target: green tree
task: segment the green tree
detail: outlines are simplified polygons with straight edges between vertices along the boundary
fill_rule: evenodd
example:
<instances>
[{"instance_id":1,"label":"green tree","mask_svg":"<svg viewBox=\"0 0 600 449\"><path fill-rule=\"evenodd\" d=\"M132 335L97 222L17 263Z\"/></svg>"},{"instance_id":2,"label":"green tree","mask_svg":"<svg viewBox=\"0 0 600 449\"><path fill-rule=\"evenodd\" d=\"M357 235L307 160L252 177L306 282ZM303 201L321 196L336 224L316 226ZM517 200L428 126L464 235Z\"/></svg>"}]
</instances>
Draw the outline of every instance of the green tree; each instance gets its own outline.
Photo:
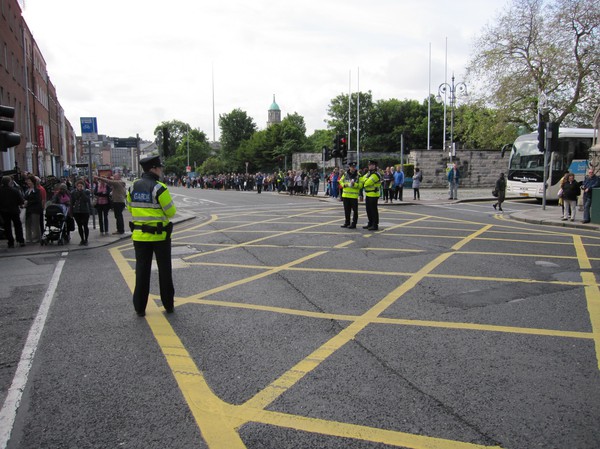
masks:
<instances>
[{"instance_id":1,"label":"green tree","mask_svg":"<svg viewBox=\"0 0 600 449\"><path fill-rule=\"evenodd\" d=\"M322 152L322 147L326 146L331 149L333 145L333 140L335 136L335 132L332 130L315 130L312 135L308 136L307 141L308 146L307 151L310 152L318 153Z\"/></svg>"},{"instance_id":2,"label":"green tree","mask_svg":"<svg viewBox=\"0 0 600 449\"><path fill-rule=\"evenodd\" d=\"M494 23L486 28L476 43L475 54L468 68L469 77L482 87L482 97L488 105L495 105L499 110L498 119L533 126L537 120L538 99L540 92L544 91L548 98L551 115L555 122L578 126L591 124L600 93L600 59L598 51L600 44L600 4L598 0L512 0Z\"/></svg>"},{"instance_id":3,"label":"green tree","mask_svg":"<svg viewBox=\"0 0 600 449\"><path fill-rule=\"evenodd\" d=\"M364 138L371 135L370 125L373 106L372 93L369 91L366 93L361 92L350 95L350 112L349 108L348 94L341 94L331 100L329 107L327 112L330 118L327 122L328 126L335 131L333 133L348 134L348 121L350 116L350 146L349 151L353 151L356 149L357 129L357 112L359 116L361 146ZM356 110L359 105L359 111Z\"/></svg>"},{"instance_id":4,"label":"green tree","mask_svg":"<svg viewBox=\"0 0 600 449\"><path fill-rule=\"evenodd\" d=\"M189 149L189 162L191 166L197 166L203 163L211 154L211 149L206 134L198 129L190 129L182 139L176 150L176 156L183 157L187 166L188 158L188 147Z\"/></svg>"},{"instance_id":5,"label":"green tree","mask_svg":"<svg viewBox=\"0 0 600 449\"><path fill-rule=\"evenodd\" d=\"M246 112L239 109L234 109L231 113L220 115L219 120L219 125L221 132L221 154L222 160L228 164L237 165L239 161L236 160L235 155L242 142L249 139L256 132L257 128L252 118L248 116Z\"/></svg>"},{"instance_id":6,"label":"green tree","mask_svg":"<svg viewBox=\"0 0 600 449\"><path fill-rule=\"evenodd\" d=\"M159 154L166 158L174 155L176 150L186 134L189 128L189 124L178 120L173 120L169 121L163 121L155 128L154 132L155 140L159 149Z\"/></svg>"},{"instance_id":7,"label":"green tree","mask_svg":"<svg viewBox=\"0 0 600 449\"><path fill-rule=\"evenodd\" d=\"M199 170L202 175L215 175L226 172L230 171L228 166L224 164L222 160L215 156L212 156L207 159L204 162L201 166Z\"/></svg>"}]
</instances>

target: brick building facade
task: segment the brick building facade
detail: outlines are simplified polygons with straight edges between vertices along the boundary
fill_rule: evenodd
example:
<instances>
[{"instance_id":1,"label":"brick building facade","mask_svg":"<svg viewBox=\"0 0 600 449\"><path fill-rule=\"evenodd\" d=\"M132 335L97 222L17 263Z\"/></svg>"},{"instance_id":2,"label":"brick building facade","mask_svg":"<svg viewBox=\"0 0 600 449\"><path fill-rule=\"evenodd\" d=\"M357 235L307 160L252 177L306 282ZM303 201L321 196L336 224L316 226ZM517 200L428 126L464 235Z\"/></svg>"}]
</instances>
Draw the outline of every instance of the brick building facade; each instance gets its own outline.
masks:
<instances>
[{"instance_id":1,"label":"brick building facade","mask_svg":"<svg viewBox=\"0 0 600 449\"><path fill-rule=\"evenodd\" d=\"M35 40L22 15L22 10L17 0L0 0L0 104L15 107L15 131L21 134L21 144L4 152L0 152L0 171L7 171L16 169L33 173L41 177L50 175L61 176L66 168L75 162L76 139L73 127L66 118L55 88L51 81L46 68L46 62Z\"/></svg>"}]
</instances>

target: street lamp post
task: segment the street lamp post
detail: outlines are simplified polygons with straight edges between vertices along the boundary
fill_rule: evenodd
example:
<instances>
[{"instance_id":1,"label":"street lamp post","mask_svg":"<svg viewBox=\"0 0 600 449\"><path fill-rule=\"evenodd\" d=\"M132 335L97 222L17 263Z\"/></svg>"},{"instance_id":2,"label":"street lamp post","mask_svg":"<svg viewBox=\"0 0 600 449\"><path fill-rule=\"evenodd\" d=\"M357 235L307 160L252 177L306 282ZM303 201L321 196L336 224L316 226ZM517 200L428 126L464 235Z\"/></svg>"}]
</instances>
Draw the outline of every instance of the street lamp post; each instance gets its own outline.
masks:
<instances>
[{"instance_id":1,"label":"street lamp post","mask_svg":"<svg viewBox=\"0 0 600 449\"><path fill-rule=\"evenodd\" d=\"M438 102L444 102L444 107L446 104L446 100L449 95L449 100L451 111L450 148L450 158L452 161L452 155L454 151L453 131L454 125L454 108L458 97L468 97L467 85L463 82L455 83L455 77L453 73L451 80L451 84L445 83L440 84L436 98ZM446 149L446 116L444 113L444 121L443 144L444 149Z\"/></svg>"}]
</instances>

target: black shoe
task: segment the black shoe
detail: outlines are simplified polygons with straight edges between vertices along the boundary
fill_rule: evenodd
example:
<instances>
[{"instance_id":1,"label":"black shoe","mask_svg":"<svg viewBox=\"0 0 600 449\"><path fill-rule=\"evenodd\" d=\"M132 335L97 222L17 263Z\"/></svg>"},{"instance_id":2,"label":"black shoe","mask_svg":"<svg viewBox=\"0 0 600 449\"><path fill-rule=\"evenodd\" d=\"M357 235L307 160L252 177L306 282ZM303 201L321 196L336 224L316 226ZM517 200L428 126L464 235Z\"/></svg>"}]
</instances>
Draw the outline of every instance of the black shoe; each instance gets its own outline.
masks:
<instances>
[{"instance_id":1,"label":"black shoe","mask_svg":"<svg viewBox=\"0 0 600 449\"><path fill-rule=\"evenodd\" d=\"M25 247L25 245L26 247L25 242L20 242L19 245L21 247Z\"/></svg>"},{"instance_id":2,"label":"black shoe","mask_svg":"<svg viewBox=\"0 0 600 449\"><path fill-rule=\"evenodd\" d=\"M14 243L9 243L8 246L8 248L14 248Z\"/></svg>"},{"instance_id":3,"label":"black shoe","mask_svg":"<svg viewBox=\"0 0 600 449\"><path fill-rule=\"evenodd\" d=\"M146 316L145 315L145 311L136 311L137 316L142 317Z\"/></svg>"},{"instance_id":4,"label":"black shoe","mask_svg":"<svg viewBox=\"0 0 600 449\"><path fill-rule=\"evenodd\" d=\"M493 203L493 207L496 211L497 207L497 204L495 203L494 205Z\"/></svg>"},{"instance_id":5,"label":"black shoe","mask_svg":"<svg viewBox=\"0 0 600 449\"><path fill-rule=\"evenodd\" d=\"M498 210L500 211L504 211L503 210L500 206Z\"/></svg>"},{"instance_id":6,"label":"black shoe","mask_svg":"<svg viewBox=\"0 0 600 449\"><path fill-rule=\"evenodd\" d=\"M378 226L371 226L366 229L372 231L376 231L378 230Z\"/></svg>"},{"instance_id":7,"label":"black shoe","mask_svg":"<svg viewBox=\"0 0 600 449\"><path fill-rule=\"evenodd\" d=\"M586 223L590 223L590 220L585 220L581 222L585 224Z\"/></svg>"},{"instance_id":8,"label":"black shoe","mask_svg":"<svg viewBox=\"0 0 600 449\"><path fill-rule=\"evenodd\" d=\"M349 226L350 225L346 223L340 226L340 227L344 228L348 228Z\"/></svg>"},{"instance_id":9,"label":"black shoe","mask_svg":"<svg viewBox=\"0 0 600 449\"><path fill-rule=\"evenodd\" d=\"M347 227L350 229L356 229L357 225L356 227L356 224L351 224L351 225Z\"/></svg>"},{"instance_id":10,"label":"black shoe","mask_svg":"<svg viewBox=\"0 0 600 449\"><path fill-rule=\"evenodd\" d=\"M167 314L170 314L174 312L174 307L166 307L165 310Z\"/></svg>"},{"instance_id":11,"label":"black shoe","mask_svg":"<svg viewBox=\"0 0 600 449\"><path fill-rule=\"evenodd\" d=\"M368 229L373 226L370 224L368 224L362 227L364 229Z\"/></svg>"}]
</instances>

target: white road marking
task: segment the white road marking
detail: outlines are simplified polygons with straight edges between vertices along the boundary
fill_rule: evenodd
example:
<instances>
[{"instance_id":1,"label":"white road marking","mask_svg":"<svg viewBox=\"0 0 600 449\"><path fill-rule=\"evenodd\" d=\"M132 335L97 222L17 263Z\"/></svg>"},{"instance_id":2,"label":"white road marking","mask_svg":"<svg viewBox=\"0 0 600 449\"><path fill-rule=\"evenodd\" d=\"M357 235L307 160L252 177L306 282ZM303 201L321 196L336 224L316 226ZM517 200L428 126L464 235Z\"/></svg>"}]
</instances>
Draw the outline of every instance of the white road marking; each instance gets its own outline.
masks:
<instances>
[{"instance_id":1,"label":"white road marking","mask_svg":"<svg viewBox=\"0 0 600 449\"><path fill-rule=\"evenodd\" d=\"M35 319L30 330L17 367L13 381L9 389L4 403L0 412L0 448L5 449L10 439L16 416L27 381L28 377L39 342L58 283L66 259L60 259L57 265Z\"/></svg>"}]
</instances>

